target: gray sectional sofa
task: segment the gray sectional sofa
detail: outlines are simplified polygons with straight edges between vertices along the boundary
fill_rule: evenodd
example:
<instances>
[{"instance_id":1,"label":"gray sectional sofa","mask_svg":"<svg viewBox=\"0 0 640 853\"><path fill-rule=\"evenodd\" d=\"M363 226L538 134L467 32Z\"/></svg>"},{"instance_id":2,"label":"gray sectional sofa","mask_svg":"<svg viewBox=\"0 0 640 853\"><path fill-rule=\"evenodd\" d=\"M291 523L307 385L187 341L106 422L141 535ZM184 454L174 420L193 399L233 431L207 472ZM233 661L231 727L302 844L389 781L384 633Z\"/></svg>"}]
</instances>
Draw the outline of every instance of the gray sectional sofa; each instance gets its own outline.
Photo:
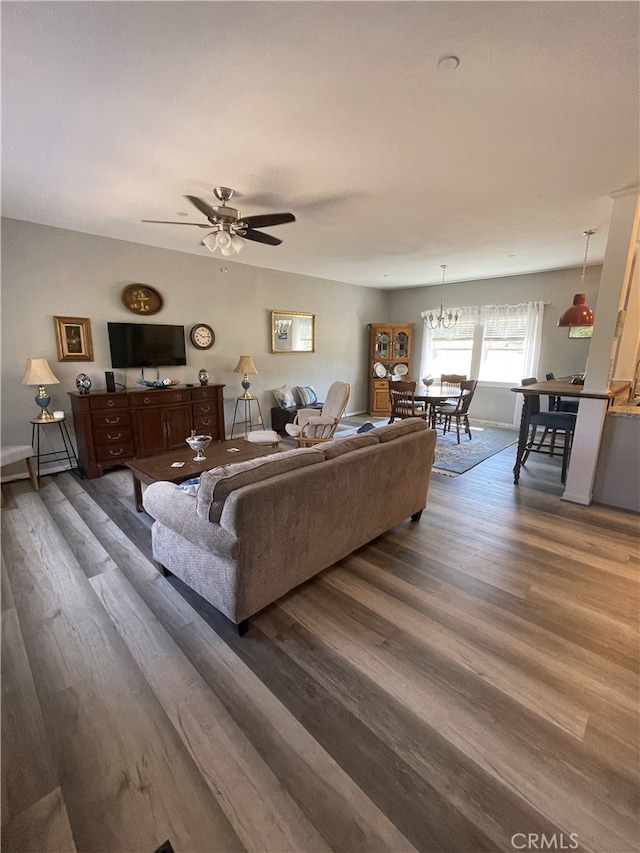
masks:
<instances>
[{"instance_id":1,"label":"gray sectional sofa","mask_svg":"<svg viewBox=\"0 0 640 853\"><path fill-rule=\"evenodd\" d=\"M418 521L426 502L437 434L420 419L411 418L361 434L217 468L203 474L196 496L189 495L171 483L161 482L148 486L142 499L145 510L153 517L152 538L154 559L237 624L241 634L248 628L248 618L295 587L408 517Z\"/></svg>"}]
</instances>

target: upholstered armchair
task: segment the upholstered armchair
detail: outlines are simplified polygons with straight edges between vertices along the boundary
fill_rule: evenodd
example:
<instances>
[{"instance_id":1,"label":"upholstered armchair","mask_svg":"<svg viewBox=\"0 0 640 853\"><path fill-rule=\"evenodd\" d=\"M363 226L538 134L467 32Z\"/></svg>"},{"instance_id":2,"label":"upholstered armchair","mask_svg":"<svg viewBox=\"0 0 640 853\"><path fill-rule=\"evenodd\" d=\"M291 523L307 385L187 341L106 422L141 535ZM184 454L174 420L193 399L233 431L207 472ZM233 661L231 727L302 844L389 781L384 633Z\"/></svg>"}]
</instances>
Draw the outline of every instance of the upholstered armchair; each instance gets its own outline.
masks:
<instances>
[{"instance_id":1,"label":"upholstered armchair","mask_svg":"<svg viewBox=\"0 0 640 853\"><path fill-rule=\"evenodd\" d=\"M336 381L329 388L323 408L319 413L317 409L299 409L293 423L285 425L286 432L295 439L300 447L309 447L315 444L332 439L338 424L345 411L350 393L350 386L347 382Z\"/></svg>"}]
</instances>

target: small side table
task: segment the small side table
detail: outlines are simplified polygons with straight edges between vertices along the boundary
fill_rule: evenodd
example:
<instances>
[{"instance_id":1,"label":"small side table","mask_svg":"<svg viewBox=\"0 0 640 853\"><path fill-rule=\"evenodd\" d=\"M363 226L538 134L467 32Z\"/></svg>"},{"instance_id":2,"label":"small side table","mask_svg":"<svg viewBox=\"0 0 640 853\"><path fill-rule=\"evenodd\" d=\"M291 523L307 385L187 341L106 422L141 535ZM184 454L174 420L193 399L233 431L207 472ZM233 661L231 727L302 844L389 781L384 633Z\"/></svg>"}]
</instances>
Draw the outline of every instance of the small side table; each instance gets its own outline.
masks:
<instances>
[{"instance_id":1,"label":"small side table","mask_svg":"<svg viewBox=\"0 0 640 853\"><path fill-rule=\"evenodd\" d=\"M251 404L255 403L257 407L259 419L255 424L256 428L264 430L264 424L260 404L258 398L253 396L245 397L241 396L237 398L234 412L234 416L230 438L233 439L236 423L245 425L245 435L254 428L251 419ZM244 403L244 418L239 421L237 419L239 403Z\"/></svg>"},{"instance_id":2,"label":"small side table","mask_svg":"<svg viewBox=\"0 0 640 853\"><path fill-rule=\"evenodd\" d=\"M40 475L40 462L49 459L52 461L67 459L70 471L78 468L78 462L66 425L64 416L43 421L38 418L31 418L32 430L32 446L35 452L36 460L36 475L39 481ZM58 424L64 447L65 448L55 451L41 453L40 448L40 428L52 425Z\"/></svg>"}]
</instances>

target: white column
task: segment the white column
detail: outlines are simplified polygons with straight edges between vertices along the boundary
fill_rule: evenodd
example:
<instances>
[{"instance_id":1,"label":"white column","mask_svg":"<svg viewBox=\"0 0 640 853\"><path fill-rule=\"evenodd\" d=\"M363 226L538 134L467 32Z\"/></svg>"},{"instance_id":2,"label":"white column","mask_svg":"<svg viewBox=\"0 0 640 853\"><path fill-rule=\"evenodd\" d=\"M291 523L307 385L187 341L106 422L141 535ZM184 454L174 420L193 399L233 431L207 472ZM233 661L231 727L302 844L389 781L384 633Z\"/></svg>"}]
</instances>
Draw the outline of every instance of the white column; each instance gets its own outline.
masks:
<instances>
[{"instance_id":1,"label":"white column","mask_svg":"<svg viewBox=\"0 0 640 853\"><path fill-rule=\"evenodd\" d=\"M640 194L637 188L612 194L613 206L595 313L595 323L588 356L584 390L595 393L607 393L612 378L617 347L616 330L620 309L625 305L627 290L631 284L631 272L640 216ZM602 433L607 406L607 401L581 398L577 417L572 454L563 499L587 505L591 502Z\"/></svg>"}]
</instances>

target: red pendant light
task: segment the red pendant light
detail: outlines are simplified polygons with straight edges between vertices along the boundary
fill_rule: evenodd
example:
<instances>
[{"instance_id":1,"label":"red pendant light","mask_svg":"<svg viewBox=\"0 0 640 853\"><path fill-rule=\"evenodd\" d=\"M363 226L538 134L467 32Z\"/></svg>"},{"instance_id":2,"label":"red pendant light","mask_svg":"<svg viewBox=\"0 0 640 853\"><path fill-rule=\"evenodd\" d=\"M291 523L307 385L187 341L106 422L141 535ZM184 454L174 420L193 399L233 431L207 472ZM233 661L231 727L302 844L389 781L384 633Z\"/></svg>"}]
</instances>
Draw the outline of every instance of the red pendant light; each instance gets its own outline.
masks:
<instances>
[{"instance_id":1,"label":"red pendant light","mask_svg":"<svg viewBox=\"0 0 640 853\"><path fill-rule=\"evenodd\" d=\"M562 315L557 325L560 327L583 326L592 326L594 323L594 312L586 304L586 294L583 292L574 294L573 303ZM588 255L589 243L591 236L596 233L596 229L591 229L583 232L587 239L582 270L581 287L584 287L584 282Z\"/></svg>"}]
</instances>

